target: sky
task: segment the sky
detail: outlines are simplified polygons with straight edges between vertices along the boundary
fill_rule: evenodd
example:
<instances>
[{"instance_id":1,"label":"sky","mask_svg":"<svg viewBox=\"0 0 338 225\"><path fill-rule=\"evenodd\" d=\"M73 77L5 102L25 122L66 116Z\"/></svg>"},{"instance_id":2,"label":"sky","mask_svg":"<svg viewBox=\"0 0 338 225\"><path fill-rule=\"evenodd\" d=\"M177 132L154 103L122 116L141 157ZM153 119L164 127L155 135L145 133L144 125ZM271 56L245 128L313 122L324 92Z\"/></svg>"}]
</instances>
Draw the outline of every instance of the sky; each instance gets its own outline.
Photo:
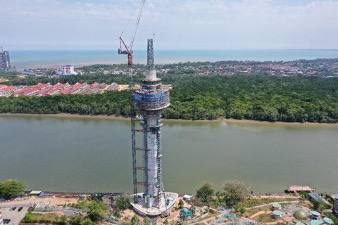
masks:
<instances>
[{"instance_id":1,"label":"sky","mask_svg":"<svg viewBox=\"0 0 338 225\"><path fill-rule=\"evenodd\" d=\"M338 0L146 0L134 44L134 50L145 49L146 39L154 37L157 50L188 50L195 49L199 50L254 49L338 49ZM124 30L122 38L130 44L141 0L0 0L0 45L6 50L113 50L119 47L119 37Z\"/></svg>"}]
</instances>

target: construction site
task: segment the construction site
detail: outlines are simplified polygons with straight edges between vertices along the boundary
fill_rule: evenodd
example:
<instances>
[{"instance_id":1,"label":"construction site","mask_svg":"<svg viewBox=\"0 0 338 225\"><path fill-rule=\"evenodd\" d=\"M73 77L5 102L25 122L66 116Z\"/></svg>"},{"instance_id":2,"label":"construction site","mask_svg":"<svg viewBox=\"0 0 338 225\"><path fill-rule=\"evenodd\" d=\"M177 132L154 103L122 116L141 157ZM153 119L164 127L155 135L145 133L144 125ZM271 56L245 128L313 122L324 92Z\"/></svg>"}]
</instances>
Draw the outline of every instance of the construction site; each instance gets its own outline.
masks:
<instances>
[{"instance_id":1,"label":"construction site","mask_svg":"<svg viewBox=\"0 0 338 225\"><path fill-rule=\"evenodd\" d=\"M127 55L130 81L129 87L131 94L130 105L131 103L131 130L132 152L133 188L133 193L131 203L135 211L141 215L155 217L160 215L167 216L170 210L175 204L178 197L178 193L169 192L165 192L163 183L162 170L162 152L161 141L162 111L170 106L169 86L161 84L161 79L157 78L154 62L154 39L148 39L147 44L147 65L144 78L141 82L140 87L135 86L133 80L133 46L136 34L140 21L145 0L142 0L140 5L130 43L128 46L122 37L124 30L120 37L120 47L117 53ZM139 138L135 137L138 135L142 136ZM138 190L141 186L141 191Z\"/></svg>"},{"instance_id":2,"label":"construction site","mask_svg":"<svg viewBox=\"0 0 338 225\"><path fill-rule=\"evenodd\" d=\"M166 215L169 209L173 207L179 194L164 191L162 175L162 160L161 137L162 117L162 110L170 106L169 87L161 84L161 79L156 77L156 71L154 67L153 40L149 38L148 42L147 63L147 69L145 73L145 79L142 80L140 88L132 88L134 99L132 99L132 117L131 121L132 141L133 173L133 181L134 189L132 205L137 212L143 215L151 216ZM138 170L143 174L143 180L139 181ZM144 191L140 193L138 191L138 186L142 186ZM143 144L137 145L136 140L143 140ZM144 137L137 139L135 134L140 134ZM143 118L139 123L136 118ZM137 154L141 154L141 157L137 157ZM144 160L138 161L139 158Z\"/></svg>"}]
</instances>

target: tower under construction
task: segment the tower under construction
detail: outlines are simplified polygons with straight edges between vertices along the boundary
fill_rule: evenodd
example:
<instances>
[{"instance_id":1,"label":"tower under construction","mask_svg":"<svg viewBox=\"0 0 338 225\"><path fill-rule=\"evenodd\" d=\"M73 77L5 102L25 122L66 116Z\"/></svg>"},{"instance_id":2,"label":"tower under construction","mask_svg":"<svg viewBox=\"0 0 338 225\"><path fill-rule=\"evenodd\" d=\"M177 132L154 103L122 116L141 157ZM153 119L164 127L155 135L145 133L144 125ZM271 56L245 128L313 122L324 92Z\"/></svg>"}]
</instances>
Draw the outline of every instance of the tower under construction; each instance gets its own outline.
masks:
<instances>
[{"instance_id":1,"label":"tower under construction","mask_svg":"<svg viewBox=\"0 0 338 225\"><path fill-rule=\"evenodd\" d=\"M170 106L169 90L169 86L161 84L161 79L157 78L154 63L153 39L148 39L147 48L147 65L145 73L145 78L141 80L141 84L139 88L131 88L133 96L131 108L132 106L132 145L133 167L133 178L134 192L132 204L135 210L144 215L155 216L166 213L168 209L174 205L178 196L176 193L164 192L162 176L162 158L161 137L162 117L162 111L166 108ZM142 134L138 140L143 140L139 147L136 143L136 134ZM138 186L142 186L144 192L138 193ZM143 176L141 181L139 181L140 177L139 171ZM142 120L138 123L138 119ZM137 156L141 153L141 157Z\"/></svg>"},{"instance_id":2,"label":"tower under construction","mask_svg":"<svg viewBox=\"0 0 338 225\"><path fill-rule=\"evenodd\" d=\"M10 63L9 52L7 51L3 51L2 47L1 49L0 54L0 72L9 72L11 68Z\"/></svg>"}]
</instances>

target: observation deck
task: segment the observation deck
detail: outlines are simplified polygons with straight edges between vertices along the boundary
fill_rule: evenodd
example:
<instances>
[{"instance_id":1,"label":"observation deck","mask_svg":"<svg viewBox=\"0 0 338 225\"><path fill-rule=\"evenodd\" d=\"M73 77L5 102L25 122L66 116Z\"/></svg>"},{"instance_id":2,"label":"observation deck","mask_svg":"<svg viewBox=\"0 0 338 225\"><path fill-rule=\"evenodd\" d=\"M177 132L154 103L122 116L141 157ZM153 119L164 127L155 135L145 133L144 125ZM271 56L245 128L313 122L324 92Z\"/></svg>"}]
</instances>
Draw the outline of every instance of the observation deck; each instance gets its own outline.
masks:
<instances>
[{"instance_id":1,"label":"observation deck","mask_svg":"<svg viewBox=\"0 0 338 225\"><path fill-rule=\"evenodd\" d=\"M134 96L136 103L136 107L143 111L159 111L164 109L170 106L169 86L161 85L160 88L155 90L139 89L134 90Z\"/></svg>"},{"instance_id":2,"label":"observation deck","mask_svg":"<svg viewBox=\"0 0 338 225\"><path fill-rule=\"evenodd\" d=\"M165 215L165 214L170 212L170 211L174 206L178 198L178 194L177 193L169 192L165 192L163 197L159 203L157 207L154 207L150 208L146 207L146 204L143 197L141 197L144 193L140 193L136 194L139 199L139 203L133 203L135 202L131 201L131 205L133 206L135 211L142 215L147 216L152 216Z\"/></svg>"}]
</instances>

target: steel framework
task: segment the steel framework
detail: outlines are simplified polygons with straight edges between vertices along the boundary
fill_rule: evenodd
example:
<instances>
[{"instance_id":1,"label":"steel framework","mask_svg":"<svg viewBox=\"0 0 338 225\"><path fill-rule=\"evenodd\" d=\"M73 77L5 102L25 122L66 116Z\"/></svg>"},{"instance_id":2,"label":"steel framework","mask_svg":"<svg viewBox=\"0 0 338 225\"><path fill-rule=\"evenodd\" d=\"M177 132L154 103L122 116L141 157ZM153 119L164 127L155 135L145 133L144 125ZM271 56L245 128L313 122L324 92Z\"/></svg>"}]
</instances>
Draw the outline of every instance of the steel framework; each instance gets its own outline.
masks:
<instances>
[{"instance_id":1,"label":"steel framework","mask_svg":"<svg viewBox=\"0 0 338 225\"><path fill-rule=\"evenodd\" d=\"M138 202L137 194L138 192L137 186L138 184L137 175L137 171L139 167L137 167L136 155L136 151L141 149L136 147L135 135L136 133L135 122L137 119L137 115L135 105L135 101L133 93L134 91L133 72L132 68L133 64L133 46L136 35L137 30L139 25L143 9L145 2L145 0L141 0L141 4L137 16L136 22L129 46L126 44L122 37L124 30L122 33L119 38L120 42L120 47L118 50L118 54L126 54L128 59L129 86L130 94L130 103L131 107L130 111L131 119L131 128L132 150L132 154L133 176L133 184L134 202Z\"/></svg>"}]
</instances>

